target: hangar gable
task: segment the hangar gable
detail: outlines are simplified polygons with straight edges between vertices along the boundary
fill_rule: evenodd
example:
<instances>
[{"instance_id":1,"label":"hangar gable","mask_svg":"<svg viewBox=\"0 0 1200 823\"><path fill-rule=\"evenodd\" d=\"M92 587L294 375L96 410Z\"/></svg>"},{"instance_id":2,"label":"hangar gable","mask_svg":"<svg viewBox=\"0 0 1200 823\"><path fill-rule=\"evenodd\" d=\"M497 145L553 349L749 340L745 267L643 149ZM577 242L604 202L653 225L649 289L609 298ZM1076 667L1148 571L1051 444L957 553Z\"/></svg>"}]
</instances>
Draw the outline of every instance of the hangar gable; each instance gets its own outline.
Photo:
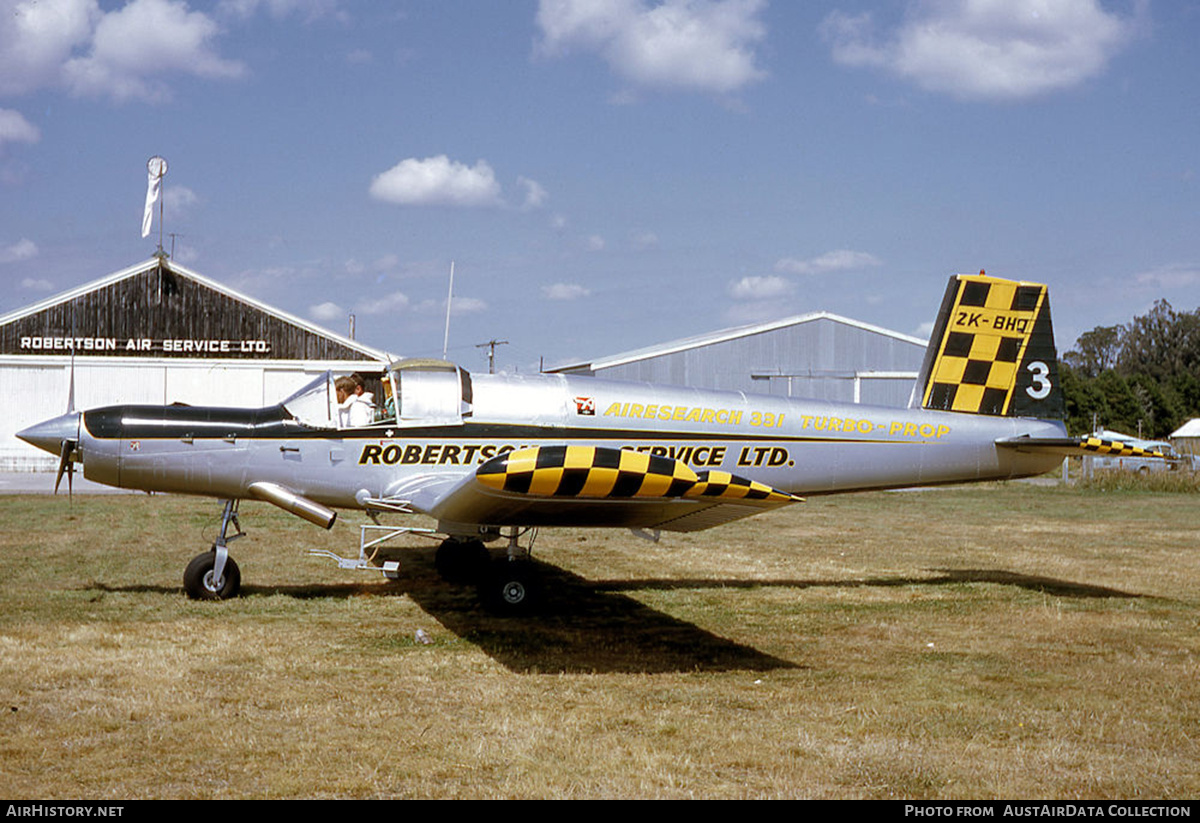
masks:
<instances>
[{"instance_id":1,"label":"hangar gable","mask_svg":"<svg viewBox=\"0 0 1200 823\"><path fill-rule=\"evenodd\" d=\"M365 346L273 308L208 279L161 256L0 318L0 355L60 355L165 358L195 358L225 360L349 361L388 360L386 353Z\"/></svg>"}]
</instances>

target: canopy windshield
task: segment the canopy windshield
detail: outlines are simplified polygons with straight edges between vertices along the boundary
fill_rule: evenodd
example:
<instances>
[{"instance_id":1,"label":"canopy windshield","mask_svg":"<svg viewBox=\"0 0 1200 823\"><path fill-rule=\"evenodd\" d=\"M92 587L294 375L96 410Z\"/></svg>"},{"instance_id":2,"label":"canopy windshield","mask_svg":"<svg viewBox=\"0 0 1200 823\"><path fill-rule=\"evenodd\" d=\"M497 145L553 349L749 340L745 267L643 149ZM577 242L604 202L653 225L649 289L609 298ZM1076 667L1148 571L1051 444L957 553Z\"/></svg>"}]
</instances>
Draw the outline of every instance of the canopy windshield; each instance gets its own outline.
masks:
<instances>
[{"instance_id":1,"label":"canopy windshield","mask_svg":"<svg viewBox=\"0 0 1200 823\"><path fill-rule=\"evenodd\" d=\"M321 428L336 428L337 414L338 405L334 388L332 372L327 371L283 401L281 405L299 422L309 426Z\"/></svg>"}]
</instances>

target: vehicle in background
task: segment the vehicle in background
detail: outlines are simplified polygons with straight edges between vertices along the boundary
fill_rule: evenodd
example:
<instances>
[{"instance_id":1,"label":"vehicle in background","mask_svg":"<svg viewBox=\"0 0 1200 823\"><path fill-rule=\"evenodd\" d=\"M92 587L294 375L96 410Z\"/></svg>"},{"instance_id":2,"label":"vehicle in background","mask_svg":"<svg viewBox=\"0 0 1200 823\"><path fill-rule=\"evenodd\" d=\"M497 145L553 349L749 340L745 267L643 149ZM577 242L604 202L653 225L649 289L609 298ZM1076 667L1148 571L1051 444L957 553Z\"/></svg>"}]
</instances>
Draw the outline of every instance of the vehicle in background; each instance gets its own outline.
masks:
<instances>
[{"instance_id":1,"label":"vehicle in background","mask_svg":"<svg viewBox=\"0 0 1200 823\"><path fill-rule=\"evenodd\" d=\"M1104 455L1087 456L1093 470L1114 470L1129 471L1141 474L1195 469L1194 456L1178 454L1168 441L1142 439L1110 430L1096 431L1093 436L1108 440L1118 440L1141 449L1163 454L1165 459L1136 456Z\"/></svg>"}]
</instances>

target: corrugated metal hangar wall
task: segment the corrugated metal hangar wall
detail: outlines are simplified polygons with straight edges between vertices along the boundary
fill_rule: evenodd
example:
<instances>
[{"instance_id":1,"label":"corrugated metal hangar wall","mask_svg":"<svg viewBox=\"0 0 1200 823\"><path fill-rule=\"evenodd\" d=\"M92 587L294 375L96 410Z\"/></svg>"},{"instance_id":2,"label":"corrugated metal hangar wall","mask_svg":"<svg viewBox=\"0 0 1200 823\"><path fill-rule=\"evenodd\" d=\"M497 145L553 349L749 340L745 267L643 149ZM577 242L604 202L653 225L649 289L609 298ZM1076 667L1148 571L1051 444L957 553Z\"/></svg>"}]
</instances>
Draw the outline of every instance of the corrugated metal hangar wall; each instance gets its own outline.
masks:
<instances>
[{"instance_id":1,"label":"corrugated metal hangar wall","mask_svg":"<svg viewBox=\"0 0 1200 823\"><path fill-rule=\"evenodd\" d=\"M653 382L795 397L899 407L906 407L928 343L924 340L823 312L819 312L767 323L730 329L554 369L563 373L596 375L609 379Z\"/></svg>"}]
</instances>

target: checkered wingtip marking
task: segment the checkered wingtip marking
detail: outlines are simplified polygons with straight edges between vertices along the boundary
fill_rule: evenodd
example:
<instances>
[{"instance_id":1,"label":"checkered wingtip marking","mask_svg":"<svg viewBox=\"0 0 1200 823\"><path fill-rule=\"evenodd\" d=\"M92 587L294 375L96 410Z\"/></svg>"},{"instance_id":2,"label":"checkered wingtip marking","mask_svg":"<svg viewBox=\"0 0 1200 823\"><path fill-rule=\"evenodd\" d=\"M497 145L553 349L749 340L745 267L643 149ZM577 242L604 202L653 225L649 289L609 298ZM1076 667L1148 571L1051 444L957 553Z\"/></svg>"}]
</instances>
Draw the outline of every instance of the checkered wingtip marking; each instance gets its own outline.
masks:
<instances>
[{"instance_id":1,"label":"checkered wingtip marking","mask_svg":"<svg viewBox=\"0 0 1200 823\"><path fill-rule=\"evenodd\" d=\"M750 500L774 503L795 502L803 499L763 484L720 471L708 471L698 474L679 460L623 449L559 445L520 449L494 457L476 470L476 479L485 486L503 492L549 497L593 498L713 498Z\"/></svg>"},{"instance_id":2,"label":"checkered wingtip marking","mask_svg":"<svg viewBox=\"0 0 1200 823\"><path fill-rule=\"evenodd\" d=\"M1085 437L1080 444L1080 448L1085 451L1101 454L1128 457L1141 457L1166 459L1166 455L1161 451L1146 449L1128 444L1121 441L1109 440L1096 437Z\"/></svg>"},{"instance_id":3,"label":"checkered wingtip marking","mask_svg":"<svg viewBox=\"0 0 1200 823\"><path fill-rule=\"evenodd\" d=\"M725 499L753 500L782 503L787 502L802 502L803 498L775 489L770 486L723 471L711 470L699 473L699 481L683 495L688 498L707 497L717 497Z\"/></svg>"},{"instance_id":4,"label":"checkered wingtip marking","mask_svg":"<svg viewBox=\"0 0 1200 823\"><path fill-rule=\"evenodd\" d=\"M559 446L528 447L491 458L477 470L476 477L483 485L505 492L552 497L612 498L679 497L698 481L697 474L680 461L639 452L583 446Z\"/></svg>"},{"instance_id":5,"label":"checkered wingtip marking","mask_svg":"<svg viewBox=\"0 0 1200 823\"><path fill-rule=\"evenodd\" d=\"M948 326L926 390L925 407L967 413L1002 415L1007 413L1017 378L1017 371L1029 342L1035 321L1044 301L1046 289L1044 285L977 276L959 275L961 285L951 311Z\"/></svg>"}]
</instances>

